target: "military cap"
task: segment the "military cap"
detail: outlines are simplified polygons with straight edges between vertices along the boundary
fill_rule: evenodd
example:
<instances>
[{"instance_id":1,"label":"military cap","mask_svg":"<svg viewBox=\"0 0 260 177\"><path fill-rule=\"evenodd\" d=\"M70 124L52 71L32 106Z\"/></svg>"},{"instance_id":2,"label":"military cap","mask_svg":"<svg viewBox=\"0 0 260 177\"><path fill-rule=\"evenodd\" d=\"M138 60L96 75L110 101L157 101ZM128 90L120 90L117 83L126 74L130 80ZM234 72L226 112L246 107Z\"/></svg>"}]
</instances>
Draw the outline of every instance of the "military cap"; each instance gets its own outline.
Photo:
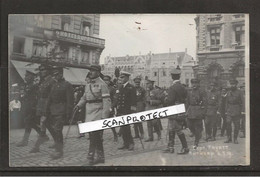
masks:
<instances>
[{"instance_id":1,"label":"military cap","mask_svg":"<svg viewBox=\"0 0 260 177\"><path fill-rule=\"evenodd\" d=\"M126 71L120 71L120 77L123 76L130 76L132 74Z\"/></svg>"},{"instance_id":2,"label":"military cap","mask_svg":"<svg viewBox=\"0 0 260 177\"><path fill-rule=\"evenodd\" d=\"M170 74L175 75L180 75L181 73L181 72L180 68L174 68L170 70Z\"/></svg>"},{"instance_id":3,"label":"military cap","mask_svg":"<svg viewBox=\"0 0 260 177\"><path fill-rule=\"evenodd\" d=\"M236 79L232 79L228 81L230 82L228 83L233 84L238 84L238 81Z\"/></svg>"},{"instance_id":4,"label":"military cap","mask_svg":"<svg viewBox=\"0 0 260 177\"><path fill-rule=\"evenodd\" d=\"M200 80L196 78L192 78L191 81L191 83L199 83L200 81Z\"/></svg>"},{"instance_id":5,"label":"military cap","mask_svg":"<svg viewBox=\"0 0 260 177\"><path fill-rule=\"evenodd\" d=\"M137 76L138 77L136 77L132 80L136 83L140 83L141 82L141 78Z\"/></svg>"},{"instance_id":6,"label":"military cap","mask_svg":"<svg viewBox=\"0 0 260 177\"><path fill-rule=\"evenodd\" d=\"M26 71L26 75L29 75L36 76L37 74L31 71L27 70Z\"/></svg>"},{"instance_id":7,"label":"military cap","mask_svg":"<svg viewBox=\"0 0 260 177\"><path fill-rule=\"evenodd\" d=\"M64 72L63 71L63 67L59 66L53 66L52 70L53 68L52 74L55 74L53 75L60 73Z\"/></svg>"},{"instance_id":8,"label":"military cap","mask_svg":"<svg viewBox=\"0 0 260 177\"><path fill-rule=\"evenodd\" d=\"M95 70L101 72L101 66L99 65L91 65L89 69L90 70Z\"/></svg>"},{"instance_id":9,"label":"military cap","mask_svg":"<svg viewBox=\"0 0 260 177\"><path fill-rule=\"evenodd\" d=\"M108 75L104 75L103 78L103 80L111 80L112 78Z\"/></svg>"}]
</instances>

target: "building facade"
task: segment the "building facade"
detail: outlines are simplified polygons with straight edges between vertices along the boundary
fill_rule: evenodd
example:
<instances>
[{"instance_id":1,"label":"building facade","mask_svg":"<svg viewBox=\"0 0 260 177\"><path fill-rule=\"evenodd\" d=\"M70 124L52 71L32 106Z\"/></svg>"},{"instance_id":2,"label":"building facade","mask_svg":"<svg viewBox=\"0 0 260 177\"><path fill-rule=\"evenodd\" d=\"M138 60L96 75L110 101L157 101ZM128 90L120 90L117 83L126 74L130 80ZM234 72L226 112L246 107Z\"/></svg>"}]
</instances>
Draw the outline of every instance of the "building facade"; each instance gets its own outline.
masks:
<instances>
[{"instance_id":1,"label":"building facade","mask_svg":"<svg viewBox=\"0 0 260 177\"><path fill-rule=\"evenodd\" d=\"M169 53L162 53L154 54L150 52L146 55L142 55L139 52L139 55L133 56L117 57L113 57L109 56L105 58L104 73L114 77L114 72L116 67L122 70L128 71L128 72L132 73L132 79L137 76L143 78L143 83L144 85L144 78L148 78L155 81L155 85L160 87L165 88L170 86L172 82L170 72L172 68L176 68L178 66L186 72L187 74L182 73L181 77L181 81L184 83L189 84L191 77L193 77L193 72L192 68L195 62L191 56L187 54L187 49L183 52L171 52L171 49L169 49ZM190 74L187 79L185 76Z\"/></svg>"},{"instance_id":2,"label":"building facade","mask_svg":"<svg viewBox=\"0 0 260 177\"><path fill-rule=\"evenodd\" d=\"M235 78L239 81L239 85L245 82L245 70L244 72L245 64L245 14L202 14L204 15L199 15L195 18L197 34L197 57L198 65L194 66L194 72L195 76L201 80L202 86L207 87L210 81L216 81L220 87L224 86L228 86L228 80L231 78Z\"/></svg>"},{"instance_id":3,"label":"building facade","mask_svg":"<svg viewBox=\"0 0 260 177\"><path fill-rule=\"evenodd\" d=\"M90 14L86 15L13 15L9 16L9 58L11 62L18 71L16 71L20 74L24 72L20 71L22 66L29 62L31 67L35 66L39 63L48 62L52 64L60 64L70 68L65 70L65 76L70 76L69 80L77 79L76 77L80 78L81 80L85 79L86 72L83 70L76 70L75 68L87 69L90 64L99 64L100 56L105 46L105 40L98 38L99 34L99 30L100 16L95 14ZM74 70L73 74L67 70Z\"/></svg>"}]
</instances>

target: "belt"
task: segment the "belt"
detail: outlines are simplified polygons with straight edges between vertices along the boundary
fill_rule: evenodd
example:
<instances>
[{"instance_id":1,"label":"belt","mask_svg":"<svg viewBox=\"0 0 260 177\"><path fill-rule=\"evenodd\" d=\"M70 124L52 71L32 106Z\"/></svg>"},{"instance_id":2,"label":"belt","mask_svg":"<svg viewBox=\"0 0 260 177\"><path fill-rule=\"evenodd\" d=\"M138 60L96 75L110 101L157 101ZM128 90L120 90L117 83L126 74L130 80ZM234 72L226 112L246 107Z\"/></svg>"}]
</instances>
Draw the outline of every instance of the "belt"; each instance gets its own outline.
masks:
<instances>
[{"instance_id":1,"label":"belt","mask_svg":"<svg viewBox=\"0 0 260 177\"><path fill-rule=\"evenodd\" d=\"M100 103L104 100L100 99L96 99L98 100L87 100L87 103Z\"/></svg>"}]
</instances>

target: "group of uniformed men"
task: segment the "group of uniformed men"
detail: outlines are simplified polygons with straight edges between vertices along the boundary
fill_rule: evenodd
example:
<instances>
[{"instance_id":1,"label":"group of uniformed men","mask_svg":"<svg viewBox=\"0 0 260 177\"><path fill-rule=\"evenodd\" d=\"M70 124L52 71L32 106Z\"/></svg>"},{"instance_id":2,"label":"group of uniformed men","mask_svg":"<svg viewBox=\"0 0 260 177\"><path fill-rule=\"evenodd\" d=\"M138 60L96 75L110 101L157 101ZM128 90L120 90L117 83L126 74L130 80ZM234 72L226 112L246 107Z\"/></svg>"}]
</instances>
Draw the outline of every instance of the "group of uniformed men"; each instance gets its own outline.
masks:
<instances>
[{"instance_id":1,"label":"group of uniformed men","mask_svg":"<svg viewBox=\"0 0 260 177\"><path fill-rule=\"evenodd\" d=\"M173 115L168 118L167 137L168 135L168 147L162 152L167 153L174 153L174 146L176 133L179 138L183 147L178 154L188 154L189 150L185 135L182 130L184 121L191 132L191 136L195 137L193 149L196 149L202 136L203 126L203 119L205 124L206 141L215 141L219 121L218 117L222 117L222 126L221 135L223 136L226 129L227 140L224 143L232 143L232 121L234 125L233 141L236 145L240 126L241 112L243 113L244 95L237 88L237 80L230 80L231 87L229 92L225 87L221 94L216 88L216 83L212 82L209 90L203 91L199 86L199 79L191 79L192 86L191 90L187 90L180 82L181 71L177 68L172 70L171 75L173 82L167 91L154 86L154 81L146 79L146 90L140 86L141 78L137 77L133 79L135 85L129 84L129 79L131 74L125 71L121 71L117 84L113 85L111 81L111 77L102 75L100 65L91 65L86 81L85 90L83 95L73 108L73 92L72 85L63 79L63 68L59 67L53 67L41 64L39 68L40 78L40 83L36 85L33 82L35 74L29 71L26 72L25 80L26 84L26 92L24 98L24 105L27 105L25 110L26 125L24 138L17 146L27 146L31 128L35 129L39 135L34 147L30 152L39 152L41 143L42 144L49 139L46 133L46 128L51 134L54 140L54 144L51 148L55 148L55 152L51 156L54 160L63 156L63 138L62 131L65 119L71 119L72 111L76 112L85 107L85 112L86 122L139 112L159 108L165 106L170 106L184 103L187 110L185 114ZM103 130L89 132L89 151L88 155L89 165L105 162L103 143ZM122 136L123 145L117 149L133 151L134 147L134 138L144 139L144 131L142 123L135 123L134 126L135 137L132 136L130 125L121 126L118 133L112 127L115 142L118 135ZM147 120L147 138L144 142L154 141L154 132L156 132L158 139L161 139L162 124L160 119ZM245 122L243 118L243 132ZM95 152L98 156L95 158Z\"/></svg>"}]
</instances>

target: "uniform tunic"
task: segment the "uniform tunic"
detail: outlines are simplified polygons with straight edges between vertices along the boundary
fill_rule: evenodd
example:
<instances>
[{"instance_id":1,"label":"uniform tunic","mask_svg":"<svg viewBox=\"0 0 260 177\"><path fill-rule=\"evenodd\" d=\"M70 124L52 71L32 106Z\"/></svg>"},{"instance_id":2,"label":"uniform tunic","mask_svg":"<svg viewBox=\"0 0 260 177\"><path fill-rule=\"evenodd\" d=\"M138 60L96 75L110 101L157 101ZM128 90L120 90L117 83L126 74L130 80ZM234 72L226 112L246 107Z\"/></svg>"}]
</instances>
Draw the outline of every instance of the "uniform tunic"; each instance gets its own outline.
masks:
<instances>
[{"instance_id":1,"label":"uniform tunic","mask_svg":"<svg viewBox=\"0 0 260 177\"><path fill-rule=\"evenodd\" d=\"M226 102L227 100L226 106L227 124L227 135L229 140L231 140L232 134L232 127L231 125L233 121L234 125L234 140L236 140L239 132L240 118L242 109L243 101L243 97L241 91L236 88L236 89L229 91L227 95Z\"/></svg>"},{"instance_id":2,"label":"uniform tunic","mask_svg":"<svg viewBox=\"0 0 260 177\"><path fill-rule=\"evenodd\" d=\"M87 83L85 87L85 92L84 94L77 105L80 107L86 106L86 115L85 122L93 121L102 119L109 118L109 115L111 106L111 102L109 90L107 84L99 77L98 77L94 79L90 79ZM90 140L88 158L90 160L94 160L94 156L96 151L99 159L104 159L104 155L103 142L102 138L103 130L99 131L90 132Z\"/></svg>"},{"instance_id":3,"label":"uniform tunic","mask_svg":"<svg viewBox=\"0 0 260 177\"><path fill-rule=\"evenodd\" d=\"M50 93L47 104L47 110L50 116L48 117L47 122L47 127L53 137L55 143L55 147L57 151L62 151L63 147L63 138L62 131L65 121L70 119L74 101L73 94L73 89L71 84L63 79L61 79L53 84Z\"/></svg>"}]
</instances>

